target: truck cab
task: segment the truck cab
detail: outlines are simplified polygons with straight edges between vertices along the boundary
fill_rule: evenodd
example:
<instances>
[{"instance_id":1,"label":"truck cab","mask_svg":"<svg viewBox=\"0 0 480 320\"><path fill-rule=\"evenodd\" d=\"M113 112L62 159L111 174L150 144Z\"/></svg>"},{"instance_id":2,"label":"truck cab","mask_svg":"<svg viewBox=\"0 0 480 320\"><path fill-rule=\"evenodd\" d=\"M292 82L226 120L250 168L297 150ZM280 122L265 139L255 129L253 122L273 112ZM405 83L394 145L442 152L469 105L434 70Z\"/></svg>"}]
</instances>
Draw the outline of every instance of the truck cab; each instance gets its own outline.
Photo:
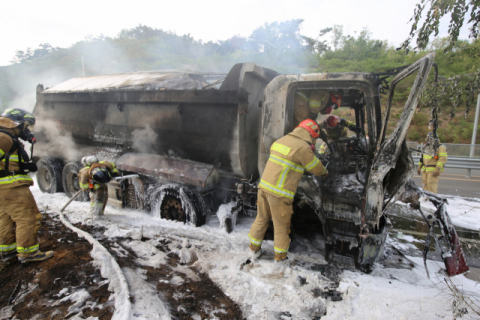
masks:
<instances>
[{"instance_id":1,"label":"truck cab","mask_svg":"<svg viewBox=\"0 0 480 320\"><path fill-rule=\"evenodd\" d=\"M269 156L269 150L273 142L293 130L294 116L294 96L298 89L304 92L315 90L322 90L339 93L342 98L340 109L350 110L354 115L353 121L361 128L361 132L330 142L326 154L316 154L329 171L329 176L325 179L305 174L299 185L294 203L294 214L292 222L293 226L311 225L310 220L319 221L318 228L324 234L327 260L332 253L352 256L358 268L368 270L382 254L387 234L386 209L398 191L412 175L413 162L405 142L406 134L418 102L419 95L425 83L433 63L433 54L429 54L396 75L389 88L386 106L382 109L380 102L380 91L385 88L380 75L364 73L330 73L278 76L271 81L264 90L262 118L262 132L260 136L258 167L262 173ZM414 85L399 121L390 136L386 137L386 127L396 84L408 76L417 73Z\"/></svg>"}]
</instances>

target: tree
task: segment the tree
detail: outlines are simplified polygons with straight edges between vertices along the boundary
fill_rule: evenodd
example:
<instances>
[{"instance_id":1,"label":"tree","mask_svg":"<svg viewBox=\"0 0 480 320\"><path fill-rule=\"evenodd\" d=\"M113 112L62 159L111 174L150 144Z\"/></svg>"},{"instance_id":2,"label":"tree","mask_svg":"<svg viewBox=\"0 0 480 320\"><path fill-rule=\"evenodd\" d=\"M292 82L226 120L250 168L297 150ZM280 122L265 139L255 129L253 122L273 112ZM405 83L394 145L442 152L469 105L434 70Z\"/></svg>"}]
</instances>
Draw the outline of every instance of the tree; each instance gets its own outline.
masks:
<instances>
[{"instance_id":1,"label":"tree","mask_svg":"<svg viewBox=\"0 0 480 320\"><path fill-rule=\"evenodd\" d=\"M464 24L465 16L470 12L470 17L467 24L470 24L470 38L477 39L479 34L480 10L480 0L423 0L416 5L413 16L410 20L413 24L408 38L402 44L401 48L407 49L413 39L416 35L416 49L426 49L431 35L438 36L440 23L441 18L450 14L450 20L448 29L449 39L449 44L445 49L446 52L451 50L458 39L460 31ZM426 16L420 27L418 27L424 11L426 11Z\"/></svg>"},{"instance_id":2,"label":"tree","mask_svg":"<svg viewBox=\"0 0 480 320\"><path fill-rule=\"evenodd\" d=\"M331 50L331 48L327 41L328 40L321 40L323 41L317 40L322 37L334 29L332 28L327 28L320 30L318 37L314 39L305 36L301 36L306 43L306 50L312 54L315 55L315 54L320 56L326 52Z\"/></svg>"},{"instance_id":3,"label":"tree","mask_svg":"<svg viewBox=\"0 0 480 320\"><path fill-rule=\"evenodd\" d=\"M59 49L57 46L57 48L53 47L48 43L44 43L39 45L39 48L35 49L27 48L25 51L21 50L17 50L13 59L10 63L18 63L29 62L35 59L41 58Z\"/></svg>"},{"instance_id":4,"label":"tree","mask_svg":"<svg viewBox=\"0 0 480 320\"><path fill-rule=\"evenodd\" d=\"M475 43L478 38L479 33L480 11L480 0L423 0L415 6L413 17L409 20L413 23L409 36L398 50L403 48L408 52L411 41L416 36L416 45L415 49L426 49L432 35L436 37L439 33L440 19L450 13L450 20L448 28L448 43L444 49L444 53L448 53L452 52L454 48L461 48L456 44L460 42L458 38L460 31L464 24L465 16L469 13L470 17L468 21L470 33L469 37L474 39ZM449 112L450 118L454 117L458 106L465 104L465 116L467 116L474 101L476 95L480 90L480 68L476 72L445 78L437 82L431 83L423 92L423 104L430 104L432 112L431 122L433 125L435 134L438 124L438 115L441 111L441 105L442 101L448 100L453 104ZM478 56L478 51L471 52L472 57ZM425 20L421 22L423 12L426 12Z\"/></svg>"}]
</instances>

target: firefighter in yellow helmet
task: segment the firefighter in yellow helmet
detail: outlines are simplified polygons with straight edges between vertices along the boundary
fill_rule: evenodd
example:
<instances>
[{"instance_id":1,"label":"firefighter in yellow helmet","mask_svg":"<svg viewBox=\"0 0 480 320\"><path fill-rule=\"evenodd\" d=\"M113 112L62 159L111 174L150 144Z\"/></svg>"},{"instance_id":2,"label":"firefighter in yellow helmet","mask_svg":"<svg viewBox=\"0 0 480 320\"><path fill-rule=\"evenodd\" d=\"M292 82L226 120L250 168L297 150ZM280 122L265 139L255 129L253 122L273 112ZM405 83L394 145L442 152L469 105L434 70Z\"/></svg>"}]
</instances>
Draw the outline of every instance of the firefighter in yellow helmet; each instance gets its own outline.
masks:
<instances>
[{"instance_id":1,"label":"firefighter in yellow helmet","mask_svg":"<svg viewBox=\"0 0 480 320\"><path fill-rule=\"evenodd\" d=\"M332 110L341 106L341 98L339 94L335 92L330 93L324 90L297 90L295 94L294 103L294 126L298 126L303 120L308 119L316 120L319 113L322 114L330 114Z\"/></svg>"},{"instance_id":2,"label":"firefighter in yellow helmet","mask_svg":"<svg viewBox=\"0 0 480 320\"><path fill-rule=\"evenodd\" d=\"M422 154L418 167L417 172L420 175L422 175L422 186L424 190L432 192L437 193L438 184L441 172L445 171L444 170L444 165L446 164L448 155L447 154L447 149L445 145L440 144L439 139L434 137L433 132L430 132L425 139L424 145L424 149L425 153Z\"/></svg>"},{"instance_id":3,"label":"firefighter in yellow helmet","mask_svg":"<svg viewBox=\"0 0 480 320\"><path fill-rule=\"evenodd\" d=\"M108 200L108 188L107 183L111 181L112 177L119 175L119 173L114 163L107 161L99 161L96 156L83 157L81 161L84 166L79 172L79 184L81 189L85 191L89 190L90 201L90 213L92 220L98 217L104 215L104 210Z\"/></svg>"},{"instance_id":4,"label":"firefighter in yellow helmet","mask_svg":"<svg viewBox=\"0 0 480 320\"><path fill-rule=\"evenodd\" d=\"M37 171L36 165L30 161L29 157L25 150L23 144L17 139L19 138L30 143L34 143L33 127L35 123L35 117L30 113L20 108L9 108L0 117L0 258L5 261L16 256L23 263L47 260L54 255L53 251L43 252L39 250L39 241L37 233L41 224L41 215L29 187L33 185L33 181L27 173Z\"/></svg>"},{"instance_id":5,"label":"firefighter in yellow helmet","mask_svg":"<svg viewBox=\"0 0 480 320\"><path fill-rule=\"evenodd\" d=\"M258 257L262 254L261 247L270 220L273 220L274 230L274 248L276 261L283 261L287 258L287 254L290 243L290 227L293 210L292 204L299 183L305 170L317 176L327 177L328 172L319 159L315 157L311 147L319 136L318 124L310 118L302 122L290 133L276 141L270 148L270 156L258 186L257 207L257 215L248 235L250 239L250 248L254 257Z\"/></svg>"}]
</instances>

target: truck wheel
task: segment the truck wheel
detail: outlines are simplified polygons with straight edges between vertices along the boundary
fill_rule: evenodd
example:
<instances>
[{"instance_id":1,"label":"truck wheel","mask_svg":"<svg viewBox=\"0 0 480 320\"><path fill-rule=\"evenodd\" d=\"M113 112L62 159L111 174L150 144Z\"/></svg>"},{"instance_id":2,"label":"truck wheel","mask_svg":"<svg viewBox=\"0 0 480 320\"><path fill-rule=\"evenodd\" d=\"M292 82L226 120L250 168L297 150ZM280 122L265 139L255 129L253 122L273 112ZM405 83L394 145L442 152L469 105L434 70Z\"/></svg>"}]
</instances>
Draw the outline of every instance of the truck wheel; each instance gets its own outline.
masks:
<instances>
[{"instance_id":1,"label":"truck wheel","mask_svg":"<svg viewBox=\"0 0 480 320\"><path fill-rule=\"evenodd\" d=\"M36 176L37 182L41 191L45 193L50 193L63 192L62 177L63 162L57 158L42 158L37 162L38 170Z\"/></svg>"},{"instance_id":2,"label":"truck wheel","mask_svg":"<svg viewBox=\"0 0 480 320\"><path fill-rule=\"evenodd\" d=\"M182 222L187 222L198 227L204 224L206 220L204 200L196 193L186 189L166 188L161 188L153 194L151 204L151 211L153 216L164 219Z\"/></svg>"},{"instance_id":3,"label":"truck wheel","mask_svg":"<svg viewBox=\"0 0 480 320\"><path fill-rule=\"evenodd\" d=\"M62 172L62 181L65 194L70 198L80 190L78 173L82 166L79 162L70 162L65 165ZM89 199L88 192L82 192L74 201L88 201Z\"/></svg>"}]
</instances>

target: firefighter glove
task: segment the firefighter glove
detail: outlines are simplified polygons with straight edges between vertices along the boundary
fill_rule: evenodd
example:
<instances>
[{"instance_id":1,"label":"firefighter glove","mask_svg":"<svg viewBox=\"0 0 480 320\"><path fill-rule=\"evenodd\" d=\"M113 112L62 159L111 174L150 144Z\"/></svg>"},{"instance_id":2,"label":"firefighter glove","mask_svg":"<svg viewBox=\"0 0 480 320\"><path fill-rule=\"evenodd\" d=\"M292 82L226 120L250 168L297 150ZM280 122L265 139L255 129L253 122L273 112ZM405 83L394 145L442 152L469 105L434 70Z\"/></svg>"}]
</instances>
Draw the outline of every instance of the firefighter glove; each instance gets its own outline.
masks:
<instances>
[{"instance_id":1,"label":"firefighter glove","mask_svg":"<svg viewBox=\"0 0 480 320\"><path fill-rule=\"evenodd\" d=\"M322 175L321 176L322 178L326 178L328 175L329 174L327 170L324 171L326 172Z\"/></svg>"},{"instance_id":2,"label":"firefighter glove","mask_svg":"<svg viewBox=\"0 0 480 320\"><path fill-rule=\"evenodd\" d=\"M434 173L433 171L433 176L436 177L440 176L440 168L438 167L436 167Z\"/></svg>"},{"instance_id":3,"label":"firefighter glove","mask_svg":"<svg viewBox=\"0 0 480 320\"><path fill-rule=\"evenodd\" d=\"M352 131L356 134L358 135L359 134L363 131L362 130L360 127L356 126L353 126L349 129Z\"/></svg>"}]
</instances>

